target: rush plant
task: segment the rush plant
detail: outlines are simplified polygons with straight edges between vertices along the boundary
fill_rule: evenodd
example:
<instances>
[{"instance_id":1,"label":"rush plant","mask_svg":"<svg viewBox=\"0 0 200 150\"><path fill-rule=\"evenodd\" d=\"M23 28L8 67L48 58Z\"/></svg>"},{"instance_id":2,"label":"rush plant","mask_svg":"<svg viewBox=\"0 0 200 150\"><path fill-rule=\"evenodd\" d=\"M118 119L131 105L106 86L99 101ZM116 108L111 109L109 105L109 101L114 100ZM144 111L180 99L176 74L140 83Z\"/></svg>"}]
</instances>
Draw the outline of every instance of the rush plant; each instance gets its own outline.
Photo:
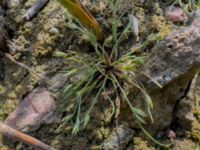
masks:
<instances>
[{"instance_id":1,"label":"rush plant","mask_svg":"<svg viewBox=\"0 0 200 150\"><path fill-rule=\"evenodd\" d=\"M75 106L74 113L64 118L64 121L68 121L70 119L75 117L76 119L73 131L74 134L78 132L81 127L85 127L90 119L90 115L95 105L101 97L101 94L107 92L109 88L113 89L116 97L120 96L127 103L135 118L140 122L145 123L144 118L147 116L144 111L134 106L131 101L128 97L123 87L124 86L136 87L141 91L144 97L145 101L147 107L146 108L151 117L151 111L150 111L153 107L153 105L150 97L145 90L144 86L142 84L138 79L135 73L138 67L144 63L144 57L140 56L136 56L131 53L126 54L120 57L119 58L118 47L124 37L130 30L130 26L128 24L122 33L118 33L114 22L112 26L112 36L113 34L115 44L110 52L106 51L98 42L98 39L94 32L89 32L88 28L84 28L80 19L75 23L71 16L67 15L68 21L68 27L79 30L91 43L96 51L96 55L95 58L90 60L90 62L86 61L81 61L80 56L75 53L71 55L61 52L57 52L56 55L76 62L81 64L79 68L73 68L65 73L68 77L76 74L80 74L83 70L87 70L86 71L79 80L69 85L63 90L64 102L64 107L69 103L75 102ZM119 5L119 1L115 2L111 0L109 4L113 4L113 12L112 16L117 20L117 12ZM82 107L84 103L88 98L92 98L91 103L89 108L86 112L82 112ZM113 116L116 109L114 104L116 99L114 101L109 95L105 95L113 108ZM75 2L64 1L69 3L71 4ZM67 7L70 13L72 10ZM81 5L77 5L77 7Z\"/></svg>"},{"instance_id":2,"label":"rush plant","mask_svg":"<svg viewBox=\"0 0 200 150\"><path fill-rule=\"evenodd\" d=\"M144 131L147 133L141 125L141 123L145 123L145 117L149 116L153 122L153 118L151 114L151 110L153 109L153 104L151 98L146 91L145 88L137 76L136 73L138 69L145 61L145 56L136 56L132 51L122 55L119 55L119 46L124 38L131 31L129 23L122 32L118 32L115 20L112 25L112 35L114 43L111 50L107 50L103 45L98 43L99 38L96 36L95 32L89 32L94 31L84 27L84 23L77 17L75 22L72 17L67 13L66 16L68 19L67 26L77 30L91 43L95 50L95 54L93 54L91 59L86 58L82 55L76 52L72 52L66 53L58 51L56 52L56 56L63 57L70 61L77 63L76 67L69 70L65 72L65 75L69 77L80 76L77 80L68 85L63 89L62 94L64 101L61 106L65 109L66 106L73 103L74 105L74 110L71 114L66 116L63 120L65 123L69 121L74 121L74 126L72 132L75 135L81 128L85 128L88 123L90 119L91 113L94 107L102 98L103 93L108 93L109 89L113 89L112 96L105 94L105 99L109 101L112 108L112 113L110 117L116 117L116 112L120 110L120 103L127 103L127 104L131 111L133 116ZM138 89L142 94L145 105L145 110L140 109L133 104L133 100L129 98L128 93L125 89L126 86L126 89L130 89L134 87ZM119 18L118 13L119 6L121 1L109 0L109 4L112 5L112 17L117 20ZM64 5L70 12L75 10L69 9L67 5ZM69 3L74 5L75 5L74 1ZM87 110L83 109L88 106ZM75 15L72 13L73 17ZM147 135L151 137L148 133Z\"/></svg>"}]
</instances>

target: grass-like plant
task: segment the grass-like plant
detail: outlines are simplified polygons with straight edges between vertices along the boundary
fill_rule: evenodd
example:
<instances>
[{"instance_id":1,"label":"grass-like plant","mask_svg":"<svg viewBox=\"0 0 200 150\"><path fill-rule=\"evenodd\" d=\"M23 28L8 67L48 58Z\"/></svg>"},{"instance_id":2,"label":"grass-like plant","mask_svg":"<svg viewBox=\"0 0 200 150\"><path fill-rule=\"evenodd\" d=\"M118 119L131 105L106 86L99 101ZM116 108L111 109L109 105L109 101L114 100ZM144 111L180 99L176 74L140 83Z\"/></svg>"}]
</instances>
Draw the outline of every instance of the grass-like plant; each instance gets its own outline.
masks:
<instances>
[{"instance_id":1,"label":"grass-like plant","mask_svg":"<svg viewBox=\"0 0 200 150\"><path fill-rule=\"evenodd\" d=\"M65 58L78 64L76 67L69 70L65 72L67 76L77 76L81 74L81 77L75 81L65 87L62 92L64 102L61 106L65 107L70 104L74 103L74 110L71 114L64 117L63 121L67 122L70 120L74 120L74 126L72 132L75 135L81 128L85 128L88 123L90 119L91 113L95 105L98 101L102 99L102 93L108 93L109 89L113 89L112 96L108 94L104 95L109 102L112 107L112 112L111 117L116 117L116 112L120 110L120 106L119 103L124 103L126 102L132 113L134 118L135 118L142 129L152 139L156 142L144 129L141 125L141 123L145 123L145 117L149 116L153 122L153 118L151 112L153 105L151 98L146 91L143 85L137 77L135 73L138 69L145 61L145 57L141 56L136 56L132 51L125 54L119 55L119 46L124 38L130 31L130 25L128 24L122 32L118 32L118 28L116 22L119 17L118 12L121 1L109 0L109 4L113 8L112 12L112 16L115 21L112 22L112 35L114 44L112 50L107 50L104 46L104 44L99 44L97 38L94 33L83 27L79 20L75 22L71 16L67 13L66 15L68 19L67 25L71 28L76 29L89 41L90 41L95 50L95 54L94 54L92 59L86 59L82 56L75 52L64 53L62 52L56 52L57 56ZM144 98L145 106L145 110L141 110L141 109L134 106L133 101L129 97L125 87L128 89L135 87L141 92ZM88 106L87 110L83 109Z\"/></svg>"},{"instance_id":2,"label":"grass-like plant","mask_svg":"<svg viewBox=\"0 0 200 150\"><path fill-rule=\"evenodd\" d=\"M86 61L86 59L80 58L81 56L75 53L71 55L61 52L57 52L56 55L59 56L64 57L69 60L79 64L79 67L73 68L65 73L68 76L74 76L81 73L81 78L69 85L63 90L64 102L64 106L71 103L76 103L74 113L64 118L65 122L75 117L75 125L73 129L72 133L77 133L81 127L85 128L90 118L90 114L93 109L95 104L102 98L101 94L106 93L110 89L114 89L115 97L114 101L107 93L105 98L108 99L111 104L113 108L113 117L115 111L120 108L115 108L115 101L120 95L127 103L136 119L144 124L144 118L146 115L143 111L138 108L134 107L123 88L125 84L130 87L137 87L143 94L145 98L146 106L149 113L153 106L150 96L148 95L140 81L136 78L135 72L140 65L144 63L144 57L139 57L135 56L130 53L119 58L119 59L112 61L109 56L106 52L99 44L94 42L95 41L94 36L91 36L92 33L86 32L89 34L86 34L95 47L97 54L92 60ZM91 103L89 108L86 112L82 112L82 107L85 102L87 102L87 98L91 99ZM79 31L85 33L84 29ZM84 69L85 73L82 73ZM82 114L82 117L79 116ZM79 29L79 27L76 28Z\"/></svg>"}]
</instances>

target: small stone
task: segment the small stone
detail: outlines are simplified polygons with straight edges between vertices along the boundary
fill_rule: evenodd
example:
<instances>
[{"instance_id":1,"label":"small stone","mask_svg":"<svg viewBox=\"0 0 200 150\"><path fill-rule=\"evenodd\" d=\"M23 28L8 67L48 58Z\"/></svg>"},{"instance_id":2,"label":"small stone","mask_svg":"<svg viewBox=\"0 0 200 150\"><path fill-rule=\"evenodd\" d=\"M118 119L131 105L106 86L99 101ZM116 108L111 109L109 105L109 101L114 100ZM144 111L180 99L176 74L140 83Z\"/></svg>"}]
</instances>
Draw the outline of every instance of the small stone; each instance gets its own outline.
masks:
<instances>
[{"instance_id":1,"label":"small stone","mask_svg":"<svg viewBox=\"0 0 200 150\"><path fill-rule=\"evenodd\" d=\"M107 150L119 150L124 149L133 136L133 131L129 128L127 124L123 124L119 126L113 130L113 131L107 139L102 143L100 147L102 148L100 149Z\"/></svg>"},{"instance_id":2,"label":"small stone","mask_svg":"<svg viewBox=\"0 0 200 150\"><path fill-rule=\"evenodd\" d=\"M188 17L182 9L178 7L171 6L167 8L165 12L165 14L168 20L172 21L174 23L179 23L177 22L181 23L184 23L188 21L189 20Z\"/></svg>"},{"instance_id":3,"label":"small stone","mask_svg":"<svg viewBox=\"0 0 200 150\"><path fill-rule=\"evenodd\" d=\"M129 15L129 20L132 32L135 37L138 37L139 33L139 23L137 18L133 15Z\"/></svg>"},{"instance_id":4,"label":"small stone","mask_svg":"<svg viewBox=\"0 0 200 150\"><path fill-rule=\"evenodd\" d=\"M59 34L59 30L57 28L53 27L54 28L51 28L49 32L52 34Z\"/></svg>"},{"instance_id":5,"label":"small stone","mask_svg":"<svg viewBox=\"0 0 200 150\"><path fill-rule=\"evenodd\" d=\"M175 139L176 138L176 134L173 130L169 129L168 131L167 129L166 136L171 139Z\"/></svg>"},{"instance_id":6,"label":"small stone","mask_svg":"<svg viewBox=\"0 0 200 150\"><path fill-rule=\"evenodd\" d=\"M54 123L58 121L58 118L56 114L55 115L56 105L54 99L50 92L49 92L44 88L37 88L30 93L19 105L7 118L5 121L6 124L16 129L24 132L28 132L37 130L42 124L49 124Z\"/></svg>"}]
</instances>

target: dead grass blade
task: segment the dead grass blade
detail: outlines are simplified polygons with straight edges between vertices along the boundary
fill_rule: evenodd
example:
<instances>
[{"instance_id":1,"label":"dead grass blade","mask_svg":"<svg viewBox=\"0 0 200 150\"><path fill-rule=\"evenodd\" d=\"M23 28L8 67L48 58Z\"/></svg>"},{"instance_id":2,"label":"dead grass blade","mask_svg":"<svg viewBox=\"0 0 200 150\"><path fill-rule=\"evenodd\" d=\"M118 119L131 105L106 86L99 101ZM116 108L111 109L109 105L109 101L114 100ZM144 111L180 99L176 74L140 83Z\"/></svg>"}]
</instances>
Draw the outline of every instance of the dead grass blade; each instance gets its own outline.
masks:
<instances>
[{"instance_id":1,"label":"dead grass blade","mask_svg":"<svg viewBox=\"0 0 200 150\"><path fill-rule=\"evenodd\" d=\"M97 37L99 41L103 41L104 37L103 33L99 24L97 21L91 14L79 1L80 0L58 0L71 14L73 16L85 27L89 30L91 30Z\"/></svg>"}]
</instances>

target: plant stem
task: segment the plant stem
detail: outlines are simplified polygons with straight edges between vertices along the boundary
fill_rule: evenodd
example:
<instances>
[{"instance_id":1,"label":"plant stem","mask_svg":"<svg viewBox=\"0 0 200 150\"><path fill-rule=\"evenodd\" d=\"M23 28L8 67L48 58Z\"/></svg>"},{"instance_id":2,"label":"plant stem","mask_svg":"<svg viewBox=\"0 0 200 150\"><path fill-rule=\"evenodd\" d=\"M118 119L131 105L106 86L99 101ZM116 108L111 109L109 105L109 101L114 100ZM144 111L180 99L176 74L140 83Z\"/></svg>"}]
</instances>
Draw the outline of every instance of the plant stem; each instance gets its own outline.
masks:
<instances>
[{"instance_id":1,"label":"plant stem","mask_svg":"<svg viewBox=\"0 0 200 150\"><path fill-rule=\"evenodd\" d=\"M10 138L15 139L24 143L38 149L45 150L55 150L54 148L38 140L37 139L30 136L14 129L7 125L1 122L0 123L0 133L5 136Z\"/></svg>"}]
</instances>

